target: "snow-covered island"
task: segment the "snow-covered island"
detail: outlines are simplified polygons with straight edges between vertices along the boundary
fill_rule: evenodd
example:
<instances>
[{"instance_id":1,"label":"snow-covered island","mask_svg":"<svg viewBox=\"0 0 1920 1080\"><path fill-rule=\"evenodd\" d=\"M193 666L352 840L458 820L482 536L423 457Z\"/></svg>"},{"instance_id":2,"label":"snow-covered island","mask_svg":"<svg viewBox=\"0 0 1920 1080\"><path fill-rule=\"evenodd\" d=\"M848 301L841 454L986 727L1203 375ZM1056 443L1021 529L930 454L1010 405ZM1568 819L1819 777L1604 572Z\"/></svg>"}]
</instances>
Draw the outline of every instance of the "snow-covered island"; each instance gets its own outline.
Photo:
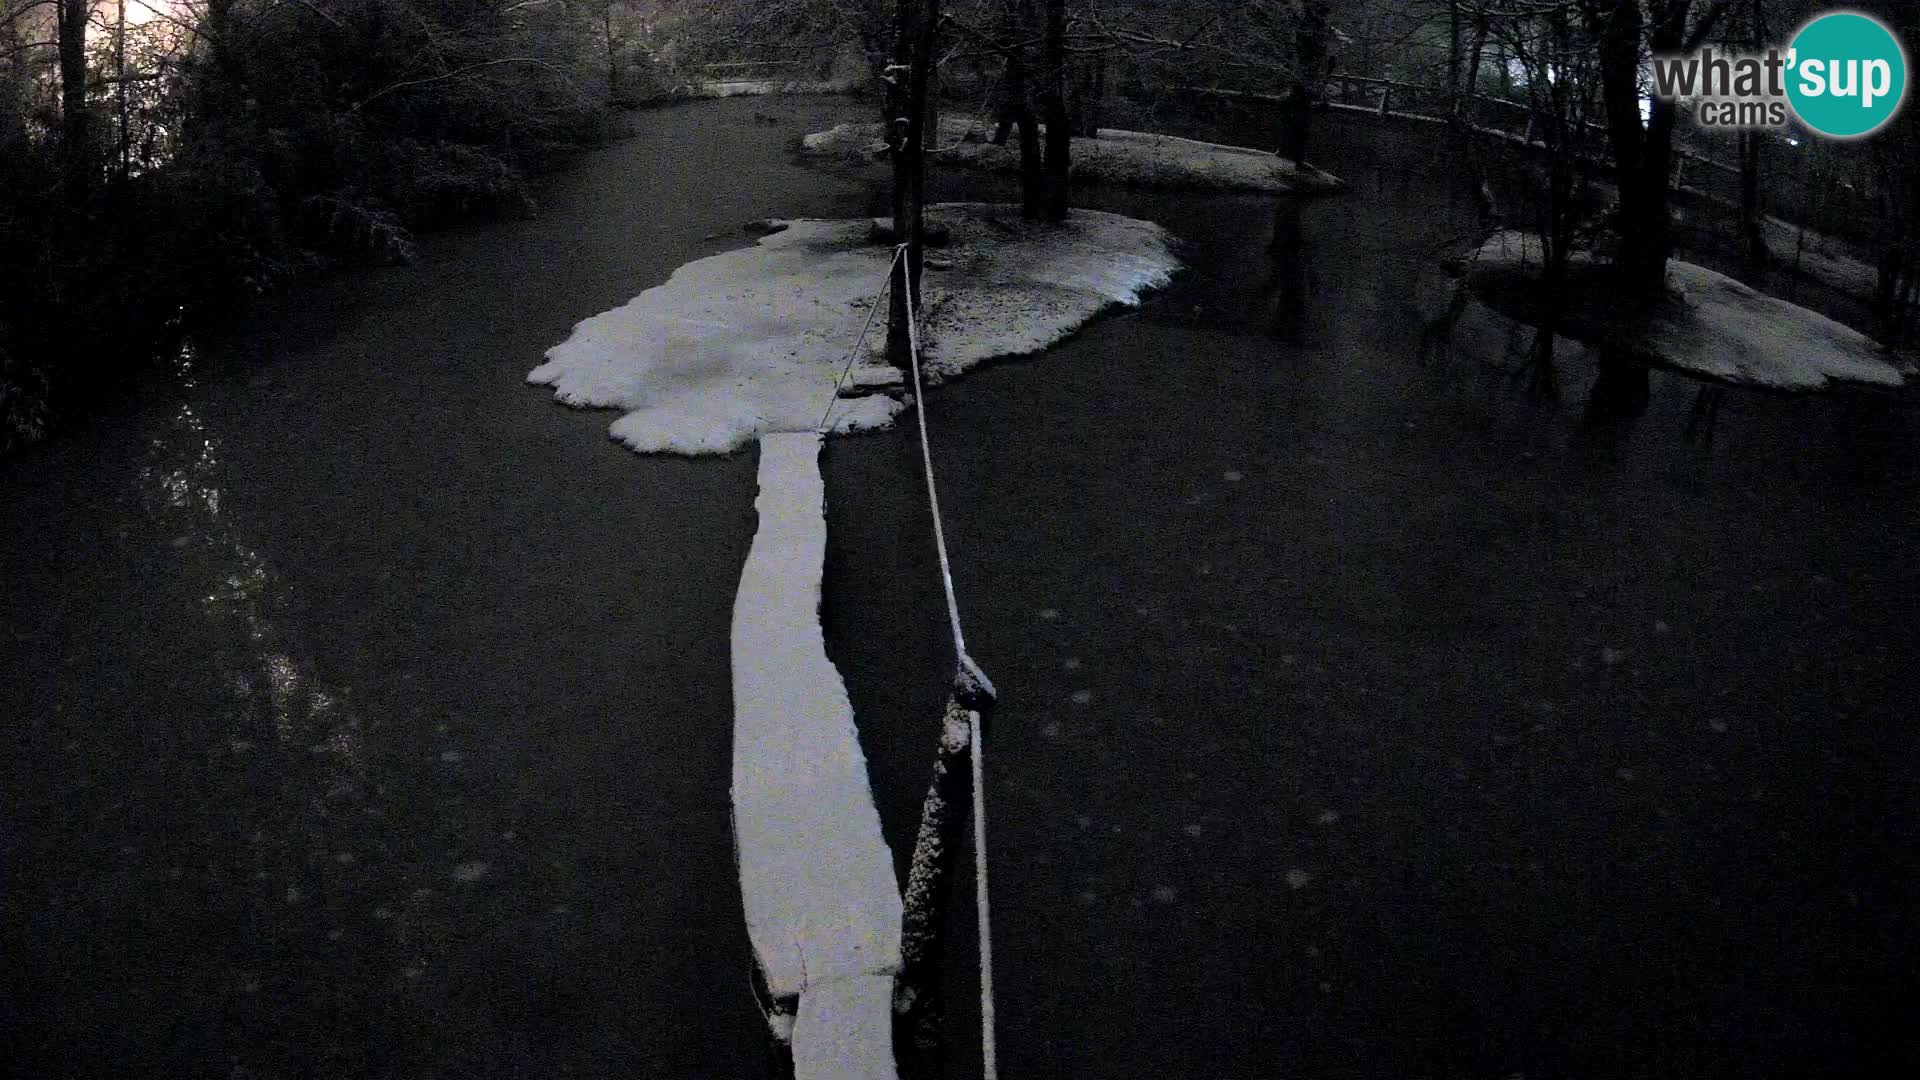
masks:
<instances>
[{"instance_id":1,"label":"snow-covered island","mask_svg":"<svg viewBox=\"0 0 1920 1080\"><path fill-rule=\"evenodd\" d=\"M693 455L731 453L766 432L815 431L832 407L826 430L839 433L887 426L906 403L886 392L836 399L835 388L876 298L882 306L845 382L867 389L899 381L884 359L884 285L893 250L870 236L876 222L863 219L780 221L758 244L691 262L622 307L586 319L527 376L568 405L624 410L610 434L637 451ZM929 206L926 219L951 231L949 246L930 250L922 290L926 375L936 384L992 358L1040 352L1115 305L1137 305L1145 291L1168 282L1179 266L1169 233L1155 223L1079 209L1061 226L1024 222L1014 206L954 203Z\"/></svg>"},{"instance_id":2,"label":"snow-covered island","mask_svg":"<svg viewBox=\"0 0 1920 1080\"><path fill-rule=\"evenodd\" d=\"M1839 383L1898 388L1906 381L1889 352L1870 337L1816 312L1764 294L1726 275L1677 259L1669 261L1666 298L1650 307L1635 303L1603 280L1610 269L1596 256L1581 251L1573 256L1559 325L1565 338L1620 351L1640 362L1728 385L1788 392L1819 391ZM1539 280L1544 250L1537 235L1510 231L1492 235L1466 264L1466 284L1476 299L1504 318L1537 325L1545 298Z\"/></svg>"},{"instance_id":3,"label":"snow-covered island","mask_svg":"<svg viewBox=\"0 0 1920 1080\"><path fill-rule=\"evenodd\" d=\"M1098 138L1074 137L1071 141L1071 173L1076 182L1203 191L1236 191L1275 194L1326 194L1344 189L1344 181L1309 164L1292 162L1267 151L1156 134L1102 128ZM929 151L928 162L1010 174L1019 172L1020 152L1015 139L998 146L990 141L991 130L972 120L948 117L941 122L939 138ZM886 152L879 123L847 123L802 137L802 153L818 158L862 162L878 160Z\"/></svg>"}]
</instances>

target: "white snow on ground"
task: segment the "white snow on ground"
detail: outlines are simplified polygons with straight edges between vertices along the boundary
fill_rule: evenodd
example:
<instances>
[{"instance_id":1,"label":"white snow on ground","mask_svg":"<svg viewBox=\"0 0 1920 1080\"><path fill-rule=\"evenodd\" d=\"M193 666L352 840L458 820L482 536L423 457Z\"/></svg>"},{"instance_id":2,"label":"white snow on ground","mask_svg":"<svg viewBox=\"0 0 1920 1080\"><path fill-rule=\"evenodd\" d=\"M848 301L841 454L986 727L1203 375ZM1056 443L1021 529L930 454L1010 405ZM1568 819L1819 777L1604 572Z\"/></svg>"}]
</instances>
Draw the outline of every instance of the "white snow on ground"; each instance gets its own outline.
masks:
<instances>
[{"instance_id":1,"label":"white snow on ground","mask_svg":"<svg viewBox=\"0 0 1920 1080\"><path fill-rule=\"evenodd\" d=\"M1332 192L1344 187L1343 181L1310 165L1303 166L1263 150L1117 129L1102 129L1098 139L1073 138L1070 170L1076 181L1134 186L1282 194ZM1015 138L998 147L987 140L992 128L973 120L955 117L943 120L932 160L980 170L1018 173L1019 151ZM874 160L884 148L878 123L847 123L802 138L805 153L854 160Z\"/></svg>"},{"instance_id":2,"label":"white snow on ground","mask_svg":"<svg viewBox=\"0 0 1920 1080\"><path fill-rule=\"evenodd\" d=\"M792 1044L795 1080L891 1080L897 1075L890 1030L895 979L890 974L835 981L802 996L795 1021Z\"/></svg>"},{"instance_id":3,"label":"white snow on ground","mask_svg":"<svg viewBox=\"0 0 1920 1080\"><path fill-rule=\"evenodd\" d=\"M834 387L872 301L882 293L892 248L868 242L869 220L798 220L753 246L691 262L623 307L586 319L527 376L530 383L553 386L558 399L573 406L625 409L610 430L614 437L640 452L729 453L764 432L815 430L832 402L831 431L845 432L886 426L904 406L899 399L879 394L835 401ZM950 270L928 270L923 280L928 370L934 383L995 357L1036 351L1054 343L1112 305L1136 305L1144 291L1167 282L1178 265L1166 230L1153 223L1082 209L1058 228L1022 222L1013 208L982 204L941 204L928 208L929 219L952 227L952 247L934 254L953 263ZM883 306L849 383L870 384L885 381Z\"/></svg>"},{"instance_id":4,"label":"white snow on ground","mask_svg":"<svg viewBox=\"0 0 1920 1080\"><path fill-rule=\"evenodd\" d=\"M681 88L680 93L684 96L707 98L719 98L789 94L834 94L850 92L853 84L845 80L807 80L789 81L767 80L725 80L691 84Z\"/></svg>"},{"instance_id":5,"label":"white snow on ground","mask_svg":"<svg viewBox=\"0 0 1920 1080\"><path fill-rule=\"evenodd\" d=\"M733 613L731 651L735 708L732 800L742 895L749 937L774 997L799 997L793 1049L800 1077L882 1077L891 1075L891 983L900 961L902 902L871 791L847 693L826 652L818 619L826 533L823 483L817 466L821 436L811 432L767 435L760 441L758 530L744 567Z\"/></svg>"},{"instance_id":6,"label":"white snow on ground","mask_svg":"<svg viewBox=\"0 0 1920 1080\"><path fill-rule=\"evenodd\" d=\"M1763 234L1774 258L1789 267L1797 266L1801 273L1837 291L1862 299L1872 299L1878 288L1878 270L1844 241L1812 230L1807 230L1775 217L1769 216L1763 219Z\"/></svg>"},{"instance_id":7,"label":"white snow on ground","mask_svg":"<svg viewBox=\"0 0 1920 1080\"><path fill-rule=\"evenodd\" d=\"M1604 343L1623 347L1673 369L1731 384L1789 391L1821 390L1837 382L1899 387L1905 381L1884 350L1869 337L1820 314L1757 291L1729 277L1690 263L1670 260L1667 283L1673 298L1641 318L1608 317L1603 328L1595 314L1605 297L1568 315L1568 333L1584 338L1609 337ZM1541 243L1535 235L1507 232L1492 236L1474 255L1474 273L1541 265ZM1575 257L1579 267L1592 267L1592 257Z\"/></svg>"}]
</instances>

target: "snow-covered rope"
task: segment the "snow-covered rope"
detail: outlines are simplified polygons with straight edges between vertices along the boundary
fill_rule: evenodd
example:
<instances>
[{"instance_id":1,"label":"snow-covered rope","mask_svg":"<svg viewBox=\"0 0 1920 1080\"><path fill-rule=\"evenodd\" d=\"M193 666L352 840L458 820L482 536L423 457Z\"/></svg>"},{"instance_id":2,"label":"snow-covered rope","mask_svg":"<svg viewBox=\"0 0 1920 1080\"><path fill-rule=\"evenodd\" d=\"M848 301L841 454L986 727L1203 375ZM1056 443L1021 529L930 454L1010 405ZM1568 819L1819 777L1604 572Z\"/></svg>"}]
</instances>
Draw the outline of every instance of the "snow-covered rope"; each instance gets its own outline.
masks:
<instances>
[{"instance_id":1,"label":"snow-covered rope","mask_svg":"<svg viewBox=\"0 0 1920 1080\"><path fill-rule=\"evenodd\" d=\"M986 832L983 737L979 711L968 710L970 729L977 924L980 964L980 1004L983 1075L986 1080L998 1080L992 966ZM908 245L897 245L895 262L901 266L905 282L908 340L924 468L938 554L958 665L978 681L988 695L995 694L991 683L966 652L938 501L925 413L919 337L910 268L905 257Z\"/></svg>"},{"instance_id":2,"label":"snow-covered rope","mask_svg":"<svg viewBox=\"0 0 1920 1080\"><path fill-rule=\"evenodd\" d=\"M826 409L818 426L820 432L823 436L828 434L827 423L835 404L870 329L881 304L881 298L885 296L889 287L894 267L904 256L904 248L896 248L894 256L883 279L880 291L870 305L867 318L853 346L850 350L845 364L835 385Z\"/></svg>"},{"instance_id":3,"label":"snow-covered rope","mask_svg":"<svg viewBox=\"0 0 1920 1080\"><path fill-rule=\"evenodd\" d=\"M921 369L919 337L910 270L901 271L908 281L905 289L909 348L914 385L914 393L928 494L931 508L936 544L957 659L964 668L972 666L964 640L938 502L927 430ZM907 251L907 244L896 247L896 262Z\"/></svg>"}]
</instances>

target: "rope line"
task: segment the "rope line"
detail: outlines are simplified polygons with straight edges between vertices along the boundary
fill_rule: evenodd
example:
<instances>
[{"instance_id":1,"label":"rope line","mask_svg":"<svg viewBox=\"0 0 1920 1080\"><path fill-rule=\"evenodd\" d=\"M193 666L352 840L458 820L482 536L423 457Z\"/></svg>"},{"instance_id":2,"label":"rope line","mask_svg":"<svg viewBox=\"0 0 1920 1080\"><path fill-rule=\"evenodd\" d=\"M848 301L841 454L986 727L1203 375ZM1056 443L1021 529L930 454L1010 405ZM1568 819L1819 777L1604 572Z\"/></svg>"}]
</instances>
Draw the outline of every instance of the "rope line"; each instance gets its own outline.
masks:
<instances>
[{"instance_id":1,"label":"rope line","mask_svg":"<svg viewBox=\"0 0 1920 1080\"><path fill-rule=\"evenodd\" d=\"M979 712L969 710L973 782L977 931L979 943L983 1077L987 1080L997 1080L997 1050L995 1038L995 1007L988 893L988 870L985 842L986 821L982 732Z\"/></svg>"},{"instance_id":2,"label":"rope line","mask_svg":"<svg viewBox=\"0 0 1920 1080\"><path fill-rule=\"evenodd\" d=\"M992 966L986 832L983 735L979 711L969 710L971 768L972 772L977 932L979 940L981 1041L984 1080L998 1080ZM904 257L908 245L897 245L895 260L904 279L909 350L924 469L938 555L958 665L977 680L990 696L994 693L992 685L966 651L937 494L925 413L917 311L914 306L911 270Z\"/></svg>"},{"instance_id":3,"label":"rope line","mask_svg":"<svg viewBox=\"0 0 1920 1080\"><path fill-rule=\"evenodd\" d=\"M885 295L890 284L894 266L903 258L904 247L897 249L884 277L881 289L870 306L867 318L853 346L849 351L846 362L835 384L834 389L818 427L822 435L828 434L827 422L837 402L839 393L842 389L880 307L881 298Z\"/></svg>"},{"instance_id":4,"label":"rope line","mask_svg":"<svg viewBox=\"0 0 1920 1080\"><path fill-rule=\"evenodd\" d=\"M920 345L910 268L901 270L907 284L905 290L909 344L920 439L936 544L957 660L964 665L969 663L962 630L936 489L927 429L920 358ZM907 245L903 244L896 247L896 262L905 253Z\"/></svg>"}]
</instances>

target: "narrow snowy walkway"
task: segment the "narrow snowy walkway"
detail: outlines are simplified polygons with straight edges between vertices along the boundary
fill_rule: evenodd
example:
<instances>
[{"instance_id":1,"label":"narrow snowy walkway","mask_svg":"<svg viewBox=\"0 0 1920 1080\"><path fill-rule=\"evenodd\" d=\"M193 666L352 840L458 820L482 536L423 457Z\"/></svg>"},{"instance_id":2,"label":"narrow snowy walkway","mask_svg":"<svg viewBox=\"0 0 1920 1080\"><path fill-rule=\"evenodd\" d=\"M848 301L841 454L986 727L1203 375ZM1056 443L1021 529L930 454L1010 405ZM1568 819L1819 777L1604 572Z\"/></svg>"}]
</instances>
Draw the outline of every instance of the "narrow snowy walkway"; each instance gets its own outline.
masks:
<instances>
[{"instance_id":1,"label":"narrow snowy walkway","mask_svg":"<svg viewBox=\"0 0 1920 1080\"><path fill-rule=\"evenodd\" d=\"M758 530L743 571L732 620L732 664L735 711L733 806L744 906L751 943L774 997L799 1001L792 1035L797 1080L813 1077L861 1080L895 1076L891 1039L891 993L900 955L901 897L872 796L845 686L826 655L819 617L825 544L824 489L817 463L821 437L812 433L773 433L760 438Z\"/></svg>"}]
</instances>

